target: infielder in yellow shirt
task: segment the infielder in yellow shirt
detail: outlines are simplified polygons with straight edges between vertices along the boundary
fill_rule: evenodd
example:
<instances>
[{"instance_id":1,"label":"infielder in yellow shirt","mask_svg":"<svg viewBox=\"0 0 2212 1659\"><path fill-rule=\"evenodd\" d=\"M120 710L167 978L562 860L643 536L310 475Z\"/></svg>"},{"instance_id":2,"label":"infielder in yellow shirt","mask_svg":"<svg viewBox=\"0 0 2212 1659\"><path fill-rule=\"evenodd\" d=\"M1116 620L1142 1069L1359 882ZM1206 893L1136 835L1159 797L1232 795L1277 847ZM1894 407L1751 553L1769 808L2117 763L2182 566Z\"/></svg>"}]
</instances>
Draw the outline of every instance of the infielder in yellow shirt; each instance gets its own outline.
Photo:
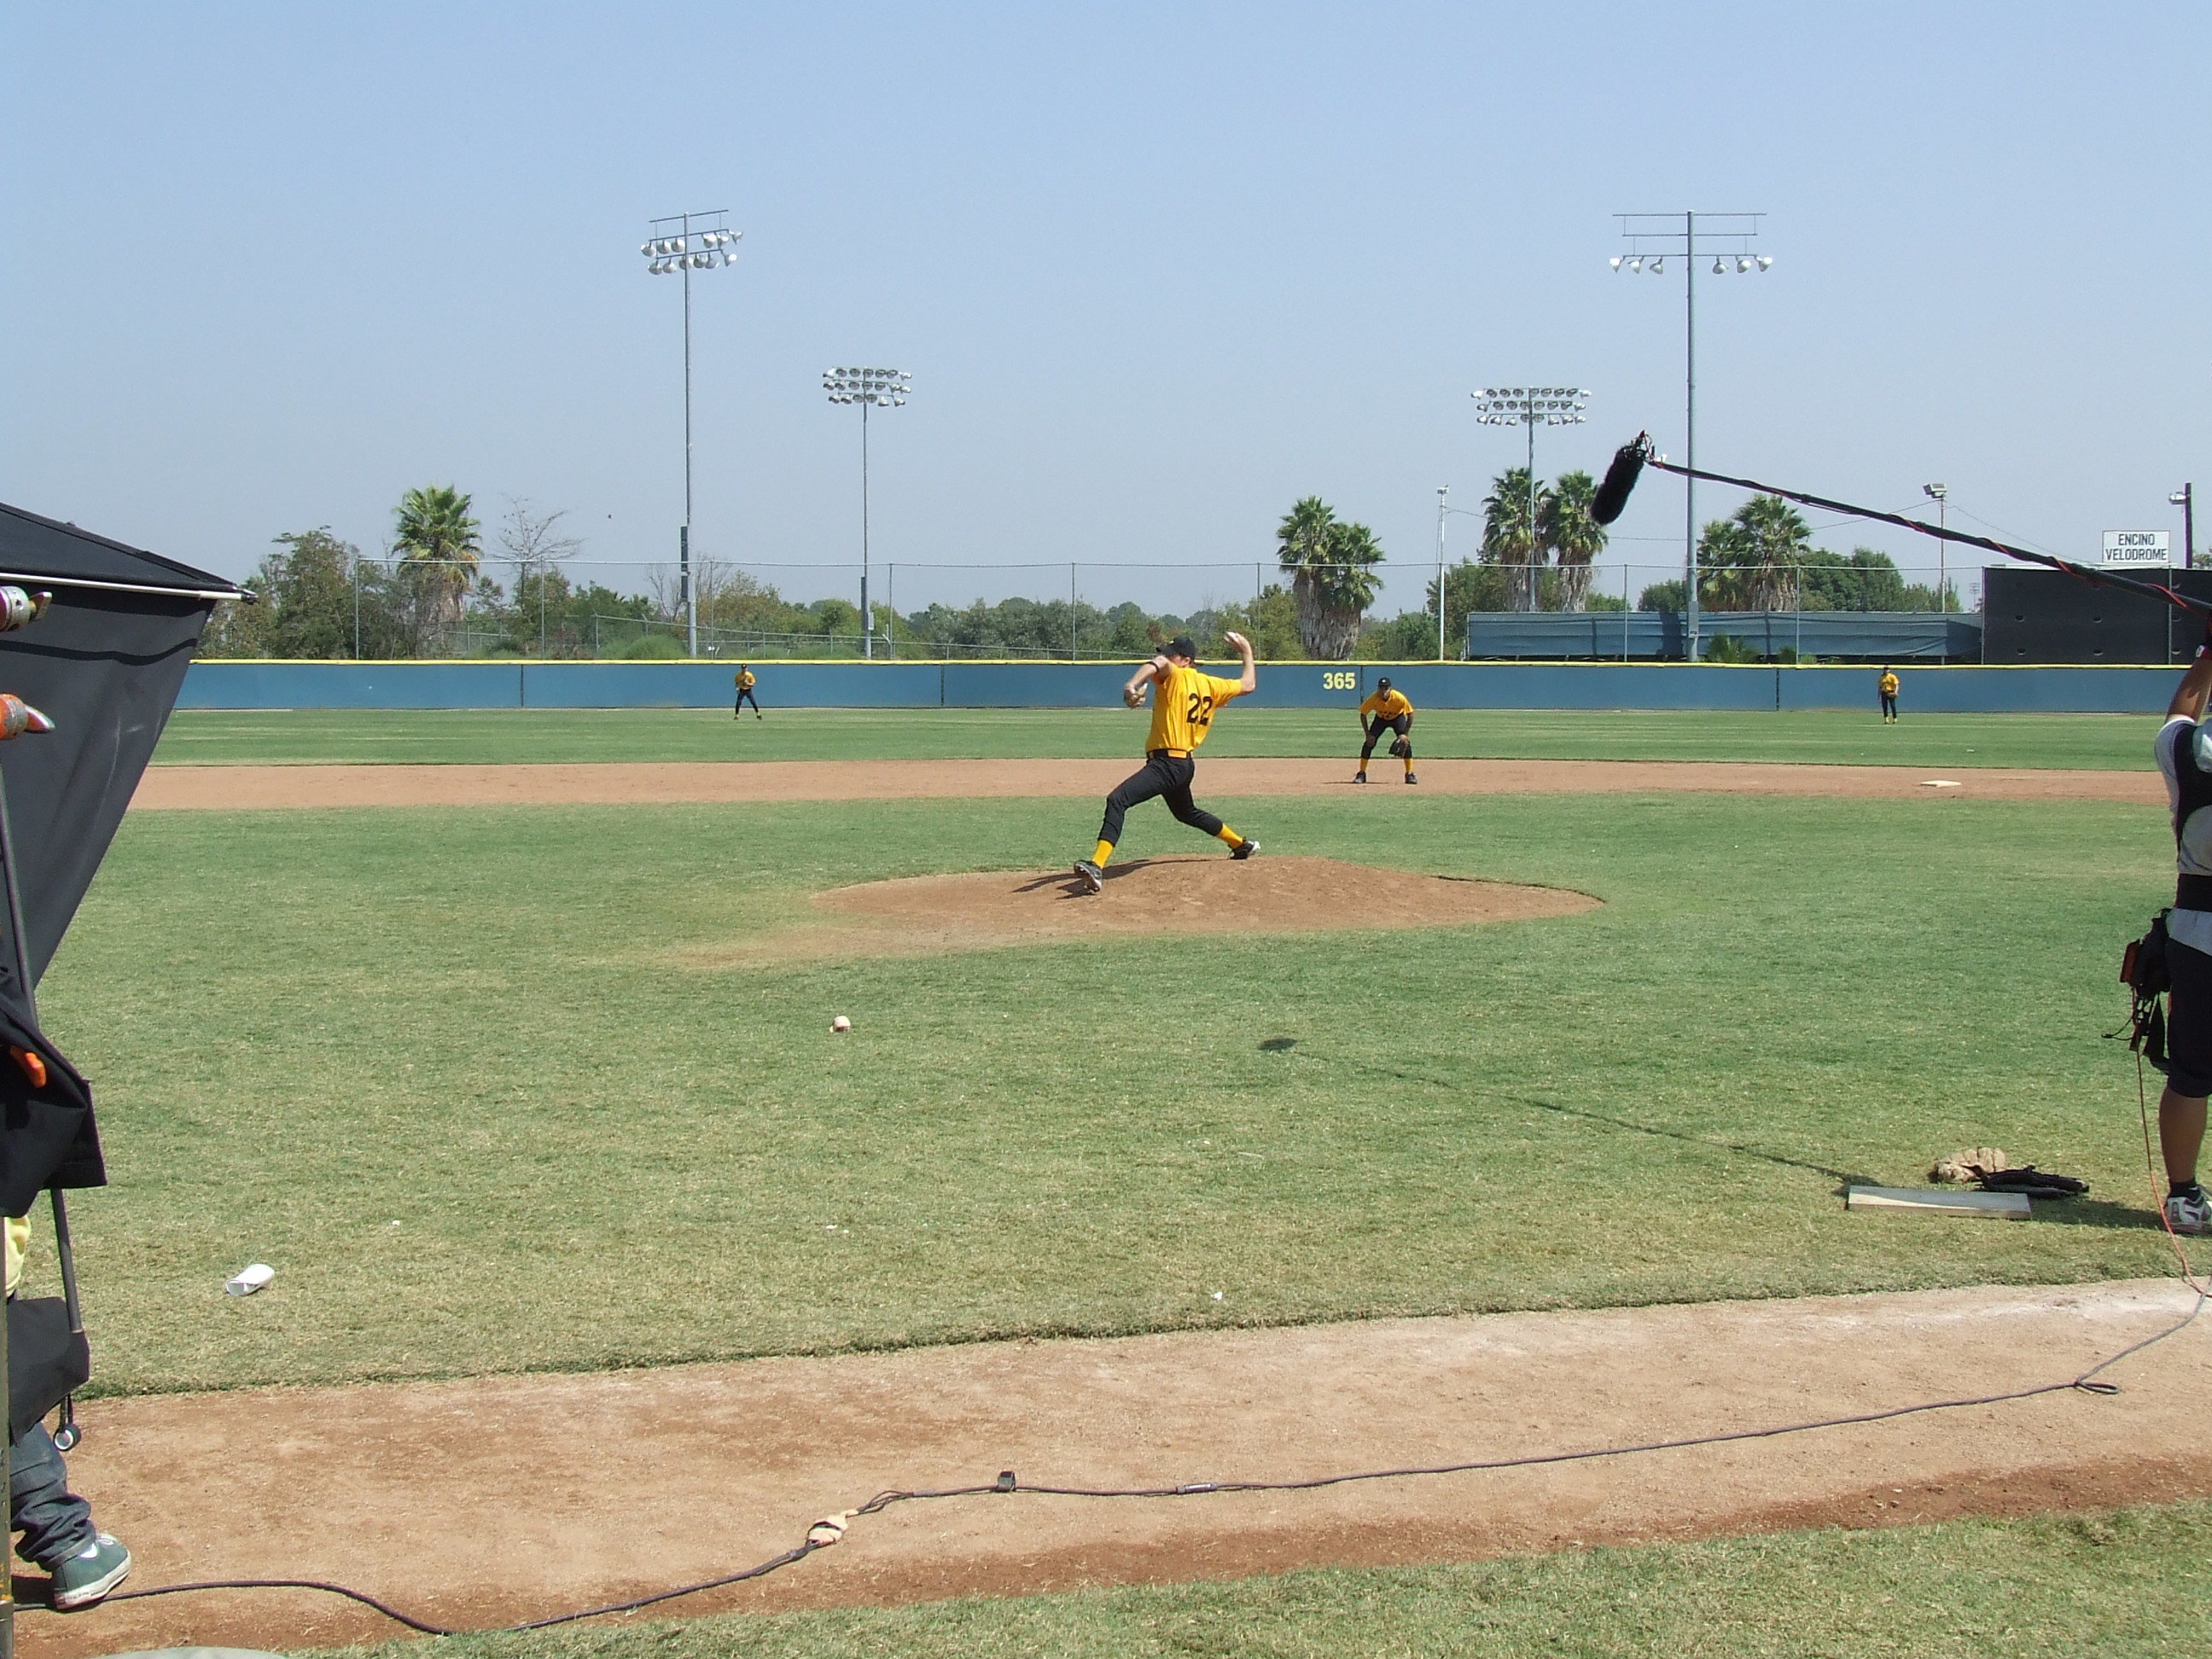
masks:
<instances>
[{"instance_id":1,"label":"infielder in yellow shirt","mask_svg":"<svg viewBox=\"0 0 2212 1659\"><path fill-rule=\"evenodd\" d=\"M1231 631L1223 637L1242 656L1242 678L1231 680L1206 674L1194 667L1195 643L1187 635L1178 636L1130 679L1124 690L1124 702L1131 708L1141 707L1146 685L1152 687L1152 720L1145 767L1119 785L1109 797L1094 856L1074 864L1073 872L1091 895L1102 891L1105 867L1121 834L1125 813L1130 805L1163 796L1173 817L1223 841L1237 860L1253 857L1261 848L1193 801L1194 751L1205 739L1216 711L1229 701L1257 689L1252 647L1244 636Z\"/></svg>"},{"instance_id":2,"label":"infielder in yellow shirt","mask_svg":"<svg viewBox=\"0 0 2212 1659\"><path fill-rule=\"evenodd\" d=\"M1364 724L1365 739L1353 782L1364 785L1368 781L1366 767L1376 745L1386 730L1397 733L1389 752L1404 761L1404 781L1409 785L1417 784L1410 734L1414 710L1408 698L1395 689L1388 678L1378 678L1376 691L1359 705L1358 713Z\"/></svg>"}]
</instances>

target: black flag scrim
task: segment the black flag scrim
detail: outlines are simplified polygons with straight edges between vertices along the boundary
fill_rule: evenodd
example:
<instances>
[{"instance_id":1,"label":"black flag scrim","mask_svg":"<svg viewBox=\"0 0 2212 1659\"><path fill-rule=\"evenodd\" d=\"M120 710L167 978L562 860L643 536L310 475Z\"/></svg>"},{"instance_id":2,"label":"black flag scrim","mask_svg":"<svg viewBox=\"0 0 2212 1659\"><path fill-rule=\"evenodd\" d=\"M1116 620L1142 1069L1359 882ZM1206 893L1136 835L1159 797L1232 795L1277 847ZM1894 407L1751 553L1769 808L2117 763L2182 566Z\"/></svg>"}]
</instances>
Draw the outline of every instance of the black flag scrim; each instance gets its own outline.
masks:
<instances>
[{"instance_id":1,"label":"black flag scrim","mask_svg":"<svg viewBox=\"0 0 2212 1659\"><path fill-rule=\"evenodd\" d=\"M202 629L217 600L239 596L234 584L149 553L0 503L0 582L53 597L37 617L0 636L0 689L46 714L55 728L0 742L7 831L0 845L21 912L20 941L6 904L0 908L0 1214L22 1214L29 1196L50 1183L95 1184L102 1178L88 1089L39 1031L33 993L106 854L172 708ZM37 1056L36 1066L4 1049Z\"/></svg>"}]
</instances>

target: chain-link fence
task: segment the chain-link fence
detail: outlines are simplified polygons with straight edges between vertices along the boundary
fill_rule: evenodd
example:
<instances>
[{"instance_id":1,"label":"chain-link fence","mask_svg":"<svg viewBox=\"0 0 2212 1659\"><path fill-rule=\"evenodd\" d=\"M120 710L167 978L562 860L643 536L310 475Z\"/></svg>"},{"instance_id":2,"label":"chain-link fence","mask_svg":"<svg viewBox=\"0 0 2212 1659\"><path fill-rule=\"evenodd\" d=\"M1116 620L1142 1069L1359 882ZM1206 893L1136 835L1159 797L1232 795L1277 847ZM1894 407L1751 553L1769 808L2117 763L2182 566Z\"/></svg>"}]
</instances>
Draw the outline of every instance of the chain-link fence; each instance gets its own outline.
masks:
<instances>
[{"instance_id":1,"label":"chain-link fence","mask_svg":"<svg viewBox=\"0 0 2212 1659\"><path fill-rule=\"evenodd\" d=\"M1187 631L1211 653L1230 629L1249 635L1263 658L1456 656L1464 653L1469 614L1683 612L1687 592L1679 562L1559 566L1458 561L1443 569L1443 615L1437 615L1438 566L1311 567L1302 581L1272 561L977 563L890 561L867 572L872 629L862 628L860 564L772 564L700 559L693 569L697 653L703 657L1129 660ZM255 580L268 601L257 607L225 606L207 640L209 655L318 657L520 657L572 659L683 658L690 645L681 575L673 564L576 560L495 568L503 583L475 562L356 559L308 567L304 554L268 560ZM1726 613L1842 612L1968 613L1980 605L1978 574L1897 567L1882 555L1863 553L1784 565L1707 567L1699 573L1699 604L1714 633ZM1327 648L1316 648L1317 624L1334 622Z\"/></svg>"}]
</instances>

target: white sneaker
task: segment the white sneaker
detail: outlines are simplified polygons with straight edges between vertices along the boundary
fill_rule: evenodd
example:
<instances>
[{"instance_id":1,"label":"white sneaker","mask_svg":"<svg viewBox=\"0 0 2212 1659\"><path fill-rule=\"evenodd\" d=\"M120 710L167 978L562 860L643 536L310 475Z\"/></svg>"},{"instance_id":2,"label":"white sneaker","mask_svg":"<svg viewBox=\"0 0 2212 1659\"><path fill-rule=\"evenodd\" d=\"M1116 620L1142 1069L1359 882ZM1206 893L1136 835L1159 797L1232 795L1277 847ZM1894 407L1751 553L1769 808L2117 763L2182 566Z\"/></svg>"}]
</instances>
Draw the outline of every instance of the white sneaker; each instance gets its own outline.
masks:
<instances>
[{"instance_id":1,"label":"white sneaker","mask_svg":"<svg viewBox=\"0 0 2212 1659\"><path fill-rule=\"evenodd\" d=\"M2165 1216L2166 1224L2174 1234L2190 1236L2212 1235L2212 1200L2199 1186L2189 1193L2171 1194L2165 1202Z\"/></svg>"}]
</instances>

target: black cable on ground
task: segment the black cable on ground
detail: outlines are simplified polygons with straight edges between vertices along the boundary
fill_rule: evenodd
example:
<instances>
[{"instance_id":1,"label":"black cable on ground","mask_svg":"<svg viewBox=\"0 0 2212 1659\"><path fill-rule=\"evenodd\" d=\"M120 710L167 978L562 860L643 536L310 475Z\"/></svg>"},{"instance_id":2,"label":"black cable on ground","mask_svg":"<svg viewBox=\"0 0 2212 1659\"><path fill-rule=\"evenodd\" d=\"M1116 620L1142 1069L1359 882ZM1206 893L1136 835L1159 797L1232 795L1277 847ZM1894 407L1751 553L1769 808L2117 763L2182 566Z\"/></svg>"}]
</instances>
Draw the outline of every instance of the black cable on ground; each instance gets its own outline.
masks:
<instances>
[{"instance_id":1,"label":"black cable on ground","mask_svg":"<svg viewBox=\"0 0 2212 1659\"><path fill-rule=\"evenodd\" d=\"M1226 1480L1138 1488L1089 1488L1021 1484L1011 1470L990 1484L935 1490L887 1490L857 1508L816 1522L799 1546L749 1568L624 1601L556 1614L489 1631L465 1632L419 1620L361 1591L323 1581L243 1579L197 1582L119 1592L105 1598L107 1603L215 1590L298 1589L331 1594L355 1601L418 1632L429 1635L520 1633L603 1616L629 1613L765 1576L840 1541L850 1521L903 1503L1016 1493L1091 1498L1174 1498L1232 1492L1305 1491L1349 1484L1547 1466L1730 1443L1885 1421L1921 1413L2008 1403L2071 1390L2106 1397L2120 1392L2117 1385L2096 1380L2103 1371L2184 1331L2204 1309L2209 1291L2191 1280L2197 1301L2178 1322L2115 1353L2070 1379L1996 1394L1930 1401L1884 1410L1766 1427L1630 1444L1444 1464L1383 1468L1287 1480Z\"/></svg>"}]
</instances>

